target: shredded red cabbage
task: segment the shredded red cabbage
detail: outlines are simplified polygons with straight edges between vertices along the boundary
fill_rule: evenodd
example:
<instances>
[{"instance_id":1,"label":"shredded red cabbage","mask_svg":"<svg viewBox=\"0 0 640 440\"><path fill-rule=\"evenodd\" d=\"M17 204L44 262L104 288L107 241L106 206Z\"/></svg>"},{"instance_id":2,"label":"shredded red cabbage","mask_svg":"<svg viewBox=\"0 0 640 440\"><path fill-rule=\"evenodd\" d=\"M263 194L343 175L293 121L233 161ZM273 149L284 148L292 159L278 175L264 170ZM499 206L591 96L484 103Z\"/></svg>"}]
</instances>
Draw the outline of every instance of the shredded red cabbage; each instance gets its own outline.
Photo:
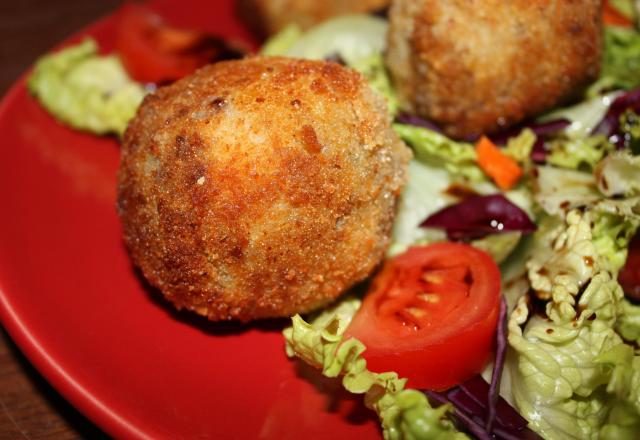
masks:
<instances>
[{"instance_id":1,"label":"shredded red cabbage","mask_svg":"<svg viewBox=\"0 0 640 440\"><path fill-rule=\"evenodd\" d=\"M411 125L423 128L442 133L441 129L434 123L430 121L409 113L401 112L396 117L395 121L402 124Z\"/></svg>"},{"instance_id":2,"label":"shredded red cabbage","mask_svg":"<svg viewBox=\"0 0 640 440\"><path fill-rule=\"evenodd\" d=\"M450 240L470 240L484 237L490 234L511 231L519 231L525 233L536 231L536 226L525 212L501 194L469 197L458 203L444 208L430 216L421 223L420 227L445 229Z\"/></svg>"},{"instance_id":3,"label":"shredded red cabbage","mask_svg":"<svg viewBox=\"0 0 640 440\"><path fill-rule=\"evenodd\" d=\"M507 305L504 296L501 296L500 308L497 328L496 331L496 352L491 381L488 396L488 413L485 426L487 431L491 432L496 416L496 407L499 397L499 392L503 369L506 357L507 339Z\"/></svg>"},{"instance_id":4,"label":"shredded red cabbage","mask_svg":"<svg viewBox=\"0 0 640 440\"><path fill-rule=\"evenodd\" d=\"M490 139L497 145L505 145L510 138L518 136L524 129L531 129L536 135L539 138L554 134L564 129L570 125L570 121L563 119L554 120L541 123L532 121L526 122L490 136Z\"/></svg>"},{"instance_id":5,"label":"shredded red cabbage","mask_svg":"<svg viewBox=\"0 0 640 440\"><path fill-rule=\"evenodd\" d=\"M606 136L610 142L620 148L625 147L626 139L624 134L621 129L620 117L626 110L630 109L636 113L640 114L640 89L636 89L631 91L626 92L614 100L603 118L593 130L591 134L602 134Z\"/></svg>"},{"instance_id":6,"label":"shredded red cabbage","mask_svg":"<svg viewBox=\"0 0 640 440\"><path fill-rule=\"evenodd\" d=\"M559 131L563 130L570 125L570 121L563 119L558 119L542 123L531 122L533 121L523 123L504 131L491 136L491 140L497 145L505 145L510 138L518 136L523 129L530 128L536 135L536 139L530 155L532 161L536 163L545 163L548 152L545 146L545 142L549 136L555 135Z\"/></svg>"}]
</instances>

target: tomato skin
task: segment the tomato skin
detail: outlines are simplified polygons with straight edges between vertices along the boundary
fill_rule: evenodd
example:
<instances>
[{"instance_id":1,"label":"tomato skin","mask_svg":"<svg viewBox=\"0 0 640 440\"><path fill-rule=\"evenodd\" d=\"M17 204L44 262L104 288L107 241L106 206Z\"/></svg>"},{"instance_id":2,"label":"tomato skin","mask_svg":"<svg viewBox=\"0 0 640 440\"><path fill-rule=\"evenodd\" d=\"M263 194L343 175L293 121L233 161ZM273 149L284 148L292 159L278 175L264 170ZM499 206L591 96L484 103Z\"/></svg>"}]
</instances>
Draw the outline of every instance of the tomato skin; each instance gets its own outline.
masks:
<instances>
[{"instance_id":1,"label":"tomato skin","mask_svg":"<svg viewBox=\"0 0 640 440\"><path fill-rule=\"evenodd\" d=\"M421 389L442 390L460 383L481 371L491 356L499 312L500 296L500 274L498 268L489 255L468 245L449 242L411 248L406 253L387 261L379 274L375 277L359 311L346 331L345 336L358 338L367 348L363 354L369 369L376 372L393 371L408 379L408 386ZM431 303L419 300L426 291L438 293ZM435 284L425 283L425 278L437 280ZM422 316L416 320L411 316Z\"/></svg>"},{"instance_id":2,"label":"tomato skin","mask_svg":"<svg viewBox=\"0 0 640 440\"><path fill-rule=\"evenodd\" d=\"M145 6L134 3L125 3L118 12L118 24L116 32L116 50L120 55L124 66L131 77L139 82L161 84L177 80L193 72L198 68L218 59L228 59L241 57L244 51L241 47L234 47L222 39L196 30L172 27L164 23L162 19Z\"/></svg>"}]
</instances>

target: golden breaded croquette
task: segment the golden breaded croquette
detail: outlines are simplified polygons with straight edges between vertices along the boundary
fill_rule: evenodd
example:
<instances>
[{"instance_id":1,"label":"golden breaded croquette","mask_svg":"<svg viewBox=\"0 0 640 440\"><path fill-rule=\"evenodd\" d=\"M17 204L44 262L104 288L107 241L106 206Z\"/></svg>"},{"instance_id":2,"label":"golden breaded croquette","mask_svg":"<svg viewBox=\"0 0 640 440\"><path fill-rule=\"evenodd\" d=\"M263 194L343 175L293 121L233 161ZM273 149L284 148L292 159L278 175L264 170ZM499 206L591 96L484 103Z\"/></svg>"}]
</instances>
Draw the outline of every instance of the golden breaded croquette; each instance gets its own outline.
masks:
<instances>
[{"instance_id":1,"label":"golden breaded croquette","mask_svg":"<svg viewBox=\"0 0 640 440\"><path fill-rule=\"evenodd\" d=\"M460 138L474 137L501 129L567 101L583 90L586 85L597 77L600 69L602 33L600 0L573 1L569 0L490 0L478 1L456 0L396 0L390 10L390 26L388 41L387 63L405 106L410 110L441 125L449 136Z\"/></svg>"},{"instance_id":2,"label":"golden breaded croquette","mask_svg":"<svg viewBox=\"0 0 640 440\"><path fill-rule=\"evenodd\" d=\"M271 35L281 30L289 24L296 24L303 29L307 29L330 18L346 14L369 13L380 11L389 6L392 0L239 0L240 13L258 33L265 35Z\"/></svg>"},{"instance_id":3,"label":"golden breaded croquette","mask_svg":"<svg viewBox=\"0 0 640 440\"><path fill-rule=\"evenodd\" d=\"M373 92L359 73L331 62L256 57L211 65L146 97L125 134L118 177L118 207L124 230L124 240L136 264L151 284L159 288L177 307L191 309L213 320L236 319L246 321L257 318L287 316L321 307L370 274L382 258L388 243L397 198L403 184L410 152L393 131L384 100Z\"/></svg>"}]
</instances>

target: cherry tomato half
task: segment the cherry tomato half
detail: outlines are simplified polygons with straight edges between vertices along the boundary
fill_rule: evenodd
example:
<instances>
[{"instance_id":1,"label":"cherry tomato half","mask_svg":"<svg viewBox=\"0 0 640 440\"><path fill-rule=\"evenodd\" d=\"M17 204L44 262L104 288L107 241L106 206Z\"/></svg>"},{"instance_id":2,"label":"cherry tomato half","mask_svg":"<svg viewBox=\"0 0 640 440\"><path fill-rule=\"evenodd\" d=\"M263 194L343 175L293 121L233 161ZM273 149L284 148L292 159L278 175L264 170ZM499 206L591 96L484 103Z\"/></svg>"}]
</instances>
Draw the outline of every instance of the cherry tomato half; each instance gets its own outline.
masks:
<instances>
[{"instance_id":1,"label":"cherry tomato half","mask_svg":"<svg viewBox=\"0 0 640 440\"><path fill-rule=\"evenodd\" d=\"M219 37L195 30L172 27L163 22L161 18L142 4L127 3L118 12L118 25L116 33L116 50L120 55L126 70L136 81L160 84L176 80L193 72L199 67L214 61L241 57L244 53L243 48L234 46Z\"/></svg>"},{"instance_id":2,"label":"cherry tomato half","mask_svg":"<svg viewBox=\"0 0 640 440\"><path fill-rule=\"evenodd\" d=\"M499 311L500 297L500 275L498 267L489 255L468 245L447 242L408 249L405 253L387 261L372 283L361 308L346 331L346 336L358 338L368 347L363 354L369 369L376 372L393 371L409 379L408 386L415 388L439 390L451 387L480 372L491 355Z\"/></svg>"}]
</instances>

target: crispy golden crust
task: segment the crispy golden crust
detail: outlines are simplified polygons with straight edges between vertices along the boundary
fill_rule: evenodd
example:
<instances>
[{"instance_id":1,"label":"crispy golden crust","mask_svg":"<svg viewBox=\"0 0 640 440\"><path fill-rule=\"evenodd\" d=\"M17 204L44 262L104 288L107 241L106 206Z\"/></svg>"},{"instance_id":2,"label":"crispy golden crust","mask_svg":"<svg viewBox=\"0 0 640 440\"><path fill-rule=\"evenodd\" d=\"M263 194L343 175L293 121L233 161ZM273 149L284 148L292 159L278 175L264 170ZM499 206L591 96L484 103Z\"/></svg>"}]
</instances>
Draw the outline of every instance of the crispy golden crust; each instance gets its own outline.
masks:
<instances>
[{"instance_id":1,"label":"crispy golden crust","mask_svg":"<svg viewBox=\"0 0 640 440\"><path fill-rule=\"evenodd\" d=\"M239 8L242 16L249 20L254 28L262 34L267 35L274 34L289 24L294 23L305 29L309 28L316 24L336 16L348 14L377 12L384 9L390 4L391 0L239 0Z\"/></svg>"},{"instance_id":2,"label":"crispy golden crust","mask_svg":"<svg viewBox=\"0 0 640 440\"><path fill-rule=\"evenodd\" d=\"M147 97L125 134L118 178L118 206L124 229L124 239L136 265L140 267L146 278L179 308L185 307L216 320L285 316L322 306L368 275L379 262L388 243L395 202L405 178L405 169L410 153L393 132L383 100L372 93L360 75L331 62L252 58L246 60L217 63Z\"/></svg>"},{"instance_id":3,"label":"crispy golden crust","mask_svg":"<svg viewBox=\"0 0 640 440\"><path fill-rule=\"evenodd\" d=\"M510 125L550 108L571 98L599 74L601 54L601 0L490 0L480 1L456 0L396 0L391 7L389 42L387 62L406 106L415 112L441 124L449 135L456 137L472 137Z\"/></svg>"}]
</instances>

